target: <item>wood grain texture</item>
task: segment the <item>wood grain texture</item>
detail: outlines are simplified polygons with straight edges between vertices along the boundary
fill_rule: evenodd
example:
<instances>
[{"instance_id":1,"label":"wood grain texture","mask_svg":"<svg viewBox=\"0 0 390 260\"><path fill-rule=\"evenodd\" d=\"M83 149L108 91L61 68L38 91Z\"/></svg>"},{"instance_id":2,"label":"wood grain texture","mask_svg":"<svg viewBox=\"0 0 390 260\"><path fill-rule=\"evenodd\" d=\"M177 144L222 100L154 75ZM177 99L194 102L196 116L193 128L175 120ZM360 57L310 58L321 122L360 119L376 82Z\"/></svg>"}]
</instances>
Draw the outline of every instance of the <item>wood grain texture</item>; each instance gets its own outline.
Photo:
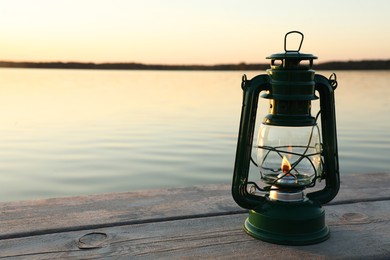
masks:
<instances>
[{"instance_id":1,"label":"wood grain texture","mask_svg":"<svg viewBox=\"0 0 390 260\"><path fill-rule=\"evenodd\" d=\"M325 206L327 221L331 229L331 239L319 244L306 246L284 246L271 244L254 239L244 233L241 225L248 214L240 214L140 224L129 225L118 227L105 228L92 231L81 231L67 232L22 238L0 240L0 257L16 257L34 259L70 258L89 259L95 258L152 259L193 259L204 258L221 259L244 258L264 259L268 258L277 259L348 259L352 258L367 259L385 259L390 257L390 207L387 200L377 202L365 202L342 205Z\"/></svg>"},{"instance_id":2,"label":"wood grain texture","mask_svg":"<svg viewBox=\"0 0 390 260\"><path fill-rule=\"evenodd\" d=\"M73 257L86 259L98 257L141 258L149 259L162 258L195 258L199 257L220 258L252 257L257 258L272 257L276 259L283 258L333 258L339 256L343 258L355 257L390 258L390 238L389 234L390 198L390 174L379 174L359 174L342 177L342 186L336 199L325 206L327 219L332 231L330 240L317 245L301 247L278 246L262 242L251 238L242 232L242 223L247 214L232 199L229 185L210 185L185 188L108 194L4 203L0 203L0 257L47 259Z\"/></svg>"},{"instance_id":3,"label":"wood grain texture","mask_svg":"<svg viewBox=\"0 0 390 260\"><path fill-rule=\"evenodd\" d=\"M62 198L47 199L27 201L4 203L0 203L0 239L65 231L88 229L117 225L133 224L165 219L184 218L188 216L198 215L202 216L208 214L215 215L244 212L233 200L230 191L230 185L206 185L185 188L144 191L140 192L118 193ZM379 174L356 174L341 178L341 188L339 194L330 204L345 203L357 201L384 200L390 198L390 190L385 183L390 183L390 174Z\"/></svg>"}]
</instances>

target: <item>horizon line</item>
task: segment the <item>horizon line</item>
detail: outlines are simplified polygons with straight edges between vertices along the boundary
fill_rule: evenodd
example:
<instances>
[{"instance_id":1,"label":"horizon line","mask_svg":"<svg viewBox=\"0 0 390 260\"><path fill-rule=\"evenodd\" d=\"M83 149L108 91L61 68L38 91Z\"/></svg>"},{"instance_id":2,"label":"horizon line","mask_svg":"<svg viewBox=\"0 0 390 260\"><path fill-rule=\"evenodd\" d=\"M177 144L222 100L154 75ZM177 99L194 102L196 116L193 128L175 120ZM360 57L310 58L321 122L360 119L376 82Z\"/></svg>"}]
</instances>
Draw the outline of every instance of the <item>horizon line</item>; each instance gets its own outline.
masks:
<instances>
[{"instance_id":1,"label":"horizon line","mask_svg":"<svg viewBox=\"0 0 390 260\"><path fill-rule=\"evenodd\" d=\"M87 62L69 62L59 61L43 62L21 61L0 61L0 68L26 68L49 69L90 69L113 70L262 70L270 68L270 63L247 63L243 62L237 63L231 63L208 65L201 65L197 64L187 65L152 64L139 63L133 62L107 62L103 63ZM385 60L379 59L375 60L360 60L338 61L334 61L319 63L315 63L312 67L318 70L390 70L390 59Z\"/></svg>"},{"instance_id":2,"label":"horizon line","mask_svg":"<svg viewBox=\"0 0 390 260\"><path fill-rule=\"evenodd\" d=\"M98 64L96 65L105 64L130 64L153 65L176 66L206 66L229 65L234 65L245 64L249 65L254 64L270 64L265 62L247 62L243 61L237 62L225 62L209 64L201 63L190 63L186 64L182 63L175 63L171 64L165 63L153 63L130 61L106 61L102 62L96 61L88 61L66 60L49 60L45 61L43 60L39 61L25 60L0 60L0 63L59 63L63 63L67 64L69 63L92 64ZM390 58L386 59L378 59L372 58L374 59L356 59L336 60L332 60L320 62L316 59L313 60L317 61L316 64L322 64L340 62L346 63L349 62L353 63L354 62L363 62L390 61Z\"/></svg>"}]
</instances>

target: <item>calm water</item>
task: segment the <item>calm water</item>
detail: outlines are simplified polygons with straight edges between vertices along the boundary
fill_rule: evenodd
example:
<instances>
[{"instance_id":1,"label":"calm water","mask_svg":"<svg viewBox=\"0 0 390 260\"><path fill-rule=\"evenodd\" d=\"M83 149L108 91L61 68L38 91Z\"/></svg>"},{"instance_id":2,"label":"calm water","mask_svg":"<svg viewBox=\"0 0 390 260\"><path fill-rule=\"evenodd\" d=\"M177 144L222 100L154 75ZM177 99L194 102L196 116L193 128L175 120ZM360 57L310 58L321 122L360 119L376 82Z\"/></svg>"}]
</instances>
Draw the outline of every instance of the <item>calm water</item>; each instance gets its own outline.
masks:
<instances>
[{"instance_id":1,"label":"calm water","mask_svg":"<svg viewBox=\"0 0 390 260\"><path fill-rule=\"evenodd\" d=\"M0 69L0 200L5 201L126 191L167 187L189 186L194 184L231 183L242 94L240 87L242 72L125 71L62 70ZM341 174L380 172L388 172L390 151L390 71L377 72L337 72L339 85L336 92L339 150ZM249 78L264 72L247 72ZM332 72L317 72L327 76ZM266 103L262 100L260 112L262 108Z\"/></svg>"}]
</instances>

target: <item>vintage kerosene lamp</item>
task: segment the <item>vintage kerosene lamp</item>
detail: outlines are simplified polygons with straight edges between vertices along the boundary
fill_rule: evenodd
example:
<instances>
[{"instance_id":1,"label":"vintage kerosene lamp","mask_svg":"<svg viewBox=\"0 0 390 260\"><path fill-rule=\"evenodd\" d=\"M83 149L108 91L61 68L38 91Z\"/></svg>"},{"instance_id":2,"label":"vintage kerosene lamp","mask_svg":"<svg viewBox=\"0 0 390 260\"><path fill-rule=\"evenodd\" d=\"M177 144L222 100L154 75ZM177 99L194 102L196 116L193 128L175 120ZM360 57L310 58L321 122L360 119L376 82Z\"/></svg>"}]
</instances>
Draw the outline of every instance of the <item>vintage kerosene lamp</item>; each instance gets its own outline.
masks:
<instances>
[{"instance_id":1,"label":"vintage kerosene lamp","mask_svg":"<svg viewBox=\"0 0 390 260\"><path fill-rule=\"evenodd\" d=\"M242 88L244 93L234 171L232 189L232 195L238 205L249 210L249 215L244 224L244 229L249 235L262 240L278 244L301 245L317 243L326 240L329 236L329 229L325 222L325 213L321 205L331 201L339 191L339 174L334 93L337 83L335 73L329 78L316 74L312 68L315 55L300 53L304 36L301 32L293 31L285 34L284 45L285 52L271 55L266 58L271 60L271 69L267 69L267 74L259 75L249 80L243 75ZM253 143L259 95L263 98L269 99L269 113L263 120L259 128L257 142ZM301 42L296 50L287 50L287 37L291 34L298 34ZM258 170L260 176L255 180L250 180L249 175L251 162ZM311 113L311 102L319 99L319 110L315 117ZM320 180L324 180L322 188L314 187Z\"/></svg>"}]
</instances>

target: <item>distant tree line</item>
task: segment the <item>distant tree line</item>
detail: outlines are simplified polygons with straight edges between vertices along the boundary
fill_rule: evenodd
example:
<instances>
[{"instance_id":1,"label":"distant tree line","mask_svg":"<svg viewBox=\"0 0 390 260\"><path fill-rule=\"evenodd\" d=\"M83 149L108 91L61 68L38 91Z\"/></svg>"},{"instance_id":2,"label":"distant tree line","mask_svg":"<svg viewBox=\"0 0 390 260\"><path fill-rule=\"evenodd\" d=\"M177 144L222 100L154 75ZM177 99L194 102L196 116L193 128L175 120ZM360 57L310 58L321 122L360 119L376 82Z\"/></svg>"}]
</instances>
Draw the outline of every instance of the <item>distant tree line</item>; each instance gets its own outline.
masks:
<instances>
[{"instance_id":1,"label":"distant tree line","mask_svg":"<svg viewBox=\"0 0 390 260\"><path fill-rule=\"evenodd\" d=\"M270 64L249 64L245 63L233 64L203 65L166 65L134 63L94 63L72 62L22 62L0 61L0 67L7 68L31 68L54 69L90 69L113 70L200 70L223 71L246 70L244 71L255 70L264 70L269 68ZM390 70L390 60L363 60L361 61L338 61L315 64L313 69L320 70Z\"/></svg>"},{"instance_id":2,"label":"distant tree line","mask_svg":"<svg viewBox=\"0 0 390 260\"><path fill-rule=\"evenodd\" d=\"M243 63L237 64L230 64L208 65L175 65L153 64L131 63L94 63L72 62L20 62L0 61L0 67L15 68L34 68L57 69L91 69L114 70L254 70L265 69L270 66L266 64L247 64Z\"/></svg>"},{"instance_id":3,"label":"distant tree line","mask_svg":"<svg viewBox=\"0 0 390 260\"><path fill-rule=\"evenodd\" d=\"M363 60L361 61L348 61L344 62L338 61L323 63L315 65L314 68L318 70L389 70L390 68L390 60Z\"/></svg>"}]
</instances>

